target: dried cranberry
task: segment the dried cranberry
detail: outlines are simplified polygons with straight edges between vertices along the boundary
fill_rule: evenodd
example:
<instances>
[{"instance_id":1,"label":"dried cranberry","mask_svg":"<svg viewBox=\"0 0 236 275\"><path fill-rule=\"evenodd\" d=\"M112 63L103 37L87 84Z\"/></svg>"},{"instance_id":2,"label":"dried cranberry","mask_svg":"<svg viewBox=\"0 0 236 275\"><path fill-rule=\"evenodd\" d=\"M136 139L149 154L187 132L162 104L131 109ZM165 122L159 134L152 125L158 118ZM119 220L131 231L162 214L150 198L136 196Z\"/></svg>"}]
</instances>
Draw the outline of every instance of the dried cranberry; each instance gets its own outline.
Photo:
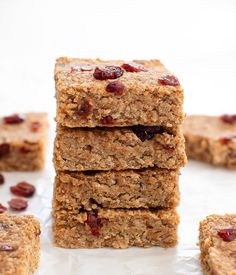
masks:
<instances>
[{"instance_id":1,"label":"dried cranberry","mask_svg":"<svg viewBox=\"0 0 236 275\"><path fill-rule=\"evenodd\" d=\"M163 148L170 151L172 151L177 147L175 145L171 144L165 144L161 146L165 147Z\"/></svg>"},{"instance_id":2,"label":"dried cranberry","mask_svg":"<svg viewBox=\"0 0 236 275\"><path fill-rule=\"evenodd\" d=\"M4 184L5 180L4 176L0 173L0 185Z\"/></svg>"},{"instance_id":3,"label":"dried cranberry","mask_svg":"<svg viewBox=\"0 0 236 275\"><path fill-rule=\"evenodd\" d=\"M71 69L70 73L80 72L87 71L92 71L93 68L89 66L73 66L75 67L71 67Z\"/></svg>"},{"instance_id":4,"label":"dried cranberry","mask_svg":"<svg viewBox=\"0 0 236 275\"><path fill-rule=\"evenodd\" d=\"M221 138L220 137L219 141L222 145L226 145L230 143L231 142L231 138L225 137Z\"/></svg>"},{"instance_id":5,"label":"dried cranberry","mask_svg":"<svg viewBox=\"0 0 236 275\"><path fill-rule=\"evenodd\" d=\"M8 154L9 154L10 150L10 145L6 143L4 143L0 145L0 157L2 157Z\"/></svg>"},{"instance_id":6,"label":"dried cranberry","mask_svg":"<svg viewBox=\"0 0 236 275\"><path fill-rule=\"evenodd\" d=\"M236 228L226 228L218 230L217 235L218 233L218 236L222 238L225 242L230 242L235 240L236 238Z\"/></svg>"},{"instance_id":7,"label":"dried cranberry","mask_svg":"<svg viewBox=\"0 0 236 275\"><path fill-rule=\"evenodd\" d=\"M29 153L30 152L32 151L24 146L23 146L19 148L20 153L25 154Z\"/></svg>"},{"instance_id":8,"label":"dried cranberry","mask_svg":"<svg viewBox=\"0 0 236 275\"><path fill-rule=\"evenodd\" d=\"M23 115L15 114L13 115L4 117L3 120L5 124L19 124L25 121L25 117Z\"/></svg>"},{"instance_id":9,"label":"dried cranberry","mask_svg":"<svg viewBox=\"0 0 236 275\"><path fill-rule=\"evenodd\" d=\"M20 211L25 210L28 206L28 205L27 201L24 200L20 198L12 198L8 203L11 209L16 211Z\"/></svg>"},{"instance_id":10,"label":"dried cranberry","mask_svg":"<svg viewBox=\"0 0 236 275\"><path fill-rule=\"evenodd\" d=\"M95 79L102 80L112 79L116 79L122 76L124 71L119 67L117 66L106 66L102 68L96 67L93 75Z\"/></svg>"},{"instance_id":11,"label":"dried cranberry","mask_svg":"<svg viewBox=\"0 0 236 275\"><path fill-rule=\"evenodd\" d=\"M110 93L114 93L113 94L118 96L123 94L125 87L123 83L119 81L112 81L114 82L110 82L106 87L106 91Z\"/></svg>"},{"instance_id":12,"label":"dried cranberry","mask_svg":"<svg viewBox=\"0 0 236 275\"><path fill-rule=\"evenodd\" d=\"M90 227L91 233L91 234L95 236L99 236L100 234L100 232L99 232L102 225L101 223L101 219L99 218L98 217L96 212L94 211L90 211L92 212L87 212L87 220L84 222Z\"/></svg>"},{"instance_id":13,"label":"dried cranberry","mask_svg":"<svg viewBox=\"0 0 236 275\"><path fill-rule=\"evenodd\" d=\"M4 244L0 244L0 251L12 252L15 251L15 247L14 249L12 246Z\"/></svg>"},{"instance_id":14,"label":"dried cranberry","mask_svg":"<svg viewBox=\"0 0 236 275\"><path fill-rule=\"evenodd\" d=\"M133 64L128 63L125 63L121 66L125 71L130 72L142 72L140 71L146 72L147 70L138 64L132 63Z\"/></svg>"},{"instance_id":15,"label":"dried cranberry","mask_svg":"<svg viewBox=\"0 0 236 275\"><path fill-rule=\"evenodd\" d=\"M112 125L114 122L114 120L112 116L111 115L107 115L109 116L106 116L102 118L101 117L100 123L103 125Z\"/></svg>"},{"instance_id":16,"label":"dried cranberry","mask_svg":"<svg viewBox=\"0 0 236 275\"><path fill-rule=\"evenodd\" d=\"M91 114L93 110L93 106L87 98L82 98L80 106L77 112L78 114L78 115L86 117L87 116Z\"/></svg>"},{"instance_id":17,"label":"dried cranberry","mask_svg":"<svg viewBox=\"0 0 236 275\"><path fill-rule=\"evenodd\" d=\"M4 213L7 209L6 207L1 204L0 205L0 214Z\"/></svg>"},{"instance_id":18,"label":"dried cranberry","mask_svg":"<svg viewBox=\"0 0 236 275\"><path fill-rule=\"evenodd\" d=\"M136 125L131 127L132 130L141 141L144 142L145 140L149 140L153 138L156 134L160 134L164 132L164 129L162 127L156 126L148 126Z\"/></svg>"},{"instance_id":19,"label":"dried cranberry","mask_svg":"<svg viewBox=\"0 0 236 275\"><path fill-rule=\"evenodd\" d=\"M93 176L97 174L98 172L98 170L86 170L88 171L83 171L83 174L87 176Z\"/></svg>"},{"instance_id":20,"label":"dried cranberry","mask_svg":"<svg viewBox=\"0 0 236 275\"><path fill-rule=\"evenodd\" d=\"M34 132L38 131L41 126L41 123L37 121L33 122L30 124L30 129L33 133Z\"/></svg>"},{"instance_id":21,"label":"dried cranberry","mask_svg":"<svg viewBox=\"0 0 236 275\"><path fill-rule=\"evenodd\" d=\"M171 75L168 75L163 77L159 79L158 80L159 84L164 85L175 86L179 86L180 84L178 80L175 76Z\"/></svg>"},{"instance_id":22,"label":"dried cranberry","mask_svg":"<svg viewBox=\"0 0 236 275\"><path fill-rule=\"evenodd\" d=\"M14 194L19 196L28 197L26 198L31 197L34 195L35 191L35 187L32 185L24 181L17 184L18 185L12 186L10 187L10 191Z\"/></svg>"},{"instance_id":23,"label":"dried cranberry","mask_svg":"<svg viewBox=\"0 0 236 275\"><path fill-rule=\"evenodd\" d=\"M230 124L236 123L236 115L230 115L225 114L224 116L223 114L220 118L222 122Z\"/></svg>"}]
</instances>

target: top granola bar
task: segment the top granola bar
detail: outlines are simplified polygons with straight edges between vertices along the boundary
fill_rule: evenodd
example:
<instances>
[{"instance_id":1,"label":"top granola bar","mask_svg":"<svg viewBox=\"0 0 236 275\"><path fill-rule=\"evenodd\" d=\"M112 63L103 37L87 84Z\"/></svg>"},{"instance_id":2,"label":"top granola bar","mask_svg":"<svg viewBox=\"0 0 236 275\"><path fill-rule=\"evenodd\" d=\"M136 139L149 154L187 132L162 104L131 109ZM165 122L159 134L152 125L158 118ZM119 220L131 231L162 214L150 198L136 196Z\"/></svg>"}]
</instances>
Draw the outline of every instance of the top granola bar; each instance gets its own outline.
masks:
<instances>
[{"instance_id":1,"label":"top granola bar","mask_svg":"<svg viewBox=\"0 0 236 275\"><path fill-rule=\"evenodd\" d=\"M90 127L103 126L110 127L138 125L161 126L165 127L175 132L178 127L182 122L183 118L183 90L179 83L178 79L174 76L157 60L144 61L142 60L133 61L129 63L120 60L114 61L103 61L99 59L94 60L88 59L81 59L61 57L57 60L55 68L56 93L57 103L57 114L56 119L59 124L69 127Z\"/></svg>"}]
</instances>

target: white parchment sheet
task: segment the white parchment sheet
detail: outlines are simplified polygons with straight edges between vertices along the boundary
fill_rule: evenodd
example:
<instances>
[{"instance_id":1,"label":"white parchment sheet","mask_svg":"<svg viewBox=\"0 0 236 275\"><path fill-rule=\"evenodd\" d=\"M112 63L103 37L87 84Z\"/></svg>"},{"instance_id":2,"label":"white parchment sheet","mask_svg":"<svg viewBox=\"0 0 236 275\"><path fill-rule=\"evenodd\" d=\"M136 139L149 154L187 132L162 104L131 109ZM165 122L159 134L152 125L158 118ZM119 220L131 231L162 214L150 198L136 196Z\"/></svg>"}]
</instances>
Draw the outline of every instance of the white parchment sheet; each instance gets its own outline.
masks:
<instances>
[{"instance_id":1,"label":"white parchment sheet","mask_svg":"<svg viewBox=\"0 0 236 275\"><path fill-rule=\"evenodd\" d=\"M106 249L78 249L74 250L57 248L53 246L52 241L51 220L51 206L54 176L54 171L52 163L52 144L54 133L51 129L50 141L47 164L45 170L41 172L29 173L4 173L6 179L6 183L0 187L0 202L4 204L12 197L9 187L22 180L26 180L35 185L37 189L37 193L33 198L29 199L29 207L24 213L34 214L40 220L42 229L41 240L41 261L37 274L44 275L63 275L65 274L76 275L151 275L161 274L167 275L184 274L201 275L201 271L198 260L199 254L199 249L197 245L199 221L209 214L216 213L235 213L236 176L236 172L214 167L190 160L186 167L182 169L180 179L181 201L179 209L181 220L179 228L179 245L175 248L171 249L153 248L148 249L136 248L132 248L124 250Z\"/></svg>"}]
</instances>

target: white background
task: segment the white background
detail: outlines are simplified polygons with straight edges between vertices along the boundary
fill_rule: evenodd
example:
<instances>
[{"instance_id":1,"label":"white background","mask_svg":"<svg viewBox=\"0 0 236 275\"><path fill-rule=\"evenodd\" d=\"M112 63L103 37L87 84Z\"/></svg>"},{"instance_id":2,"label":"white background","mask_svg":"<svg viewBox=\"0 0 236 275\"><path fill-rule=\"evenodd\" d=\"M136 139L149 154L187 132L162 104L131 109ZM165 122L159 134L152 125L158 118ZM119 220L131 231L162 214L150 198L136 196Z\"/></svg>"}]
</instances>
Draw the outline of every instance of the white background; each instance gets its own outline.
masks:
<instances>
[{"instance_id":1,"label":"white background","mask_svg":"<svg viewBox=\"0 0 236 275\"><path fill-rule=\"evenodd\" d=\"M0 198L3 203L9 198L8 186L22 179L29 179L37 185L38 195L32 200L28 212L33 213L42 221L43 228L42 245L42 257L39 274L107 274L111 275L199 274L197 238L198 232L198 222L208 214L215 213L235 212L236 173L194 162L190 162L182 172L180 186L182 191L180 237L180 243L177 249L164 250L159 248L147 249L133 249L117 251L107 249L97 250L67 250L52 248L50 236L50 204L54 172L51 162L54 127L53 118L55 111L53 69L55 58L60 56L83 57L97 57L105 59L134 59L159 58L172 71L177 75L185 89L185 112L190 113L206 113L211 114L236 113L236 0L202 0L194 1L180 0L176 1L140 0L93 0L42 1L28 0L0 0L0 115L18 111L46 111L50 113L51 133L48 163L44 172L27 174L17 173L6 174L7 182L0 192Z\"/></svg>"}]
</instances>

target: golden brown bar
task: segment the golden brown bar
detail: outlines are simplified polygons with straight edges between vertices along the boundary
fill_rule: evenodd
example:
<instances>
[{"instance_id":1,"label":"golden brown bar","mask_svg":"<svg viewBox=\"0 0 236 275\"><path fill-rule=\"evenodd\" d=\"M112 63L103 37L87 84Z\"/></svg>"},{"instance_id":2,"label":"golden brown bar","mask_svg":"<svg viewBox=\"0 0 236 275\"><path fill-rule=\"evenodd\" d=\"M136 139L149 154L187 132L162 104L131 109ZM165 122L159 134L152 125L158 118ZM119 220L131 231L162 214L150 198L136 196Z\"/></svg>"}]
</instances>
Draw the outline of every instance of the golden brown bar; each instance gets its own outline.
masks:
<instances>
[{"instance_id":1,"label":"golden brown bar","mask_svg":"<svg viewBox=\"0 0 236 275\"><path fill-rule=\"evenodd\" d=\"M181 133L174 135L167 132L161 127L147 127L141 126L117 128L98 128L92 129L80 128L72 129L58 126L55 143L54 158L55 169L59 170L79 171L92 170L111 170L138 169L156 166L161 168L174 169L180 168L185 164L186 160L184 144L184 139Z\"/></svg>"},{"instance_id":2,"label":"golden brown bar","mask_svg":"<svg viewBox=\"0 0 236 275\"><path fill-rule=\"evenodd\" d=\"M33 216L29 215L0 214L0 274L9 275L17 274L18 275L27 275L31 274L35 271L38 266L40 257L40 227L39 223Z\"/></svg>"},{"instance_id":3,"label":"golden brown bar","mask_svg":"<svg viewBox=\"0 0 236 275\"><path fill-rule=\"evenodd\" d=\"M211 215L201 222L199 230L200 231L199 238L201 253L200 257L203 270L205 275L232 275L236 274L236 214L226 215Z\"/></svg>"},{"instance_id":4,"label":"golden brown bar","mask_svg":"<svg viewBox=\"0 0 236 275\"><path fill-rule=\"evenodd\" d=\"M54 227L53 225L54 240L55 244L60 247L71 248L96 248L103 247L126 248L130 246L150 247L151 246L172 247L177 244L177 228L180 221L175 209L159 210L135 210L113 209L98 209L97 211L83 212L74 215L68 210L54 210Z\"/></svg>"},{"instance_id":5,"label":"golden brown bar","mask_svg":"<svg viewBox=\"0 0 236 275\"><path fill-rule=\"evenodd\" d=\"M153 168L154 169L117 171L99 172L70 172L58 171L55 179L54 194L54 209L68 209L73 210L75 214L82 209L90 210L95 209L98 207L109 208L144 208L167 207L176 207L179 202L179 193L178 182L179 172L176 170L172 170Z\"/></svg>"},{"instance_id":6,"label":"golden brown bar","mask_svg":"<svg viewBox=\"0 0 236 275\"><path fill-rule=\"evenodd\" d=\"M203 161L218 166L223 166L232 169L236 169L236 115L234 120L234 116L228 115L219 117L219 116L187 116L183 125L183 132L185 137L186 143L186 153L188 158Z\"/></svg>"},{"instance_id":7,"label":"golden brown bar","mask_svg":"<svg viewBox=\"0 0 236 275\"><path fill-rule=\"evenodd\" d=\"M45 159L45 153L46 141L48 128L47 113L27 113L25 114L20 114L4 117L0 119L0 171L30 171L39 170L44 167Z\"/></svg>"},{"instance_id":8,"label":"golden brown bar","mask_svg":"<svg viewBox=\"0 0 236 275\"><path fill-rule=\"evenodd\" d=\"M139 124L149 126L157 125L169 128L173 133L177 130L183 119L183 90L178 81L161 63L159 60L151 60L147 61L139 60L127 63L121 60L105 61L100 60L68 58L58 58L55 68L56 95L57 101L57 114L56 119L59 124L68 127L92 127L101 126L114 127L138 125Z\"/></svg>"}]
</instances>

